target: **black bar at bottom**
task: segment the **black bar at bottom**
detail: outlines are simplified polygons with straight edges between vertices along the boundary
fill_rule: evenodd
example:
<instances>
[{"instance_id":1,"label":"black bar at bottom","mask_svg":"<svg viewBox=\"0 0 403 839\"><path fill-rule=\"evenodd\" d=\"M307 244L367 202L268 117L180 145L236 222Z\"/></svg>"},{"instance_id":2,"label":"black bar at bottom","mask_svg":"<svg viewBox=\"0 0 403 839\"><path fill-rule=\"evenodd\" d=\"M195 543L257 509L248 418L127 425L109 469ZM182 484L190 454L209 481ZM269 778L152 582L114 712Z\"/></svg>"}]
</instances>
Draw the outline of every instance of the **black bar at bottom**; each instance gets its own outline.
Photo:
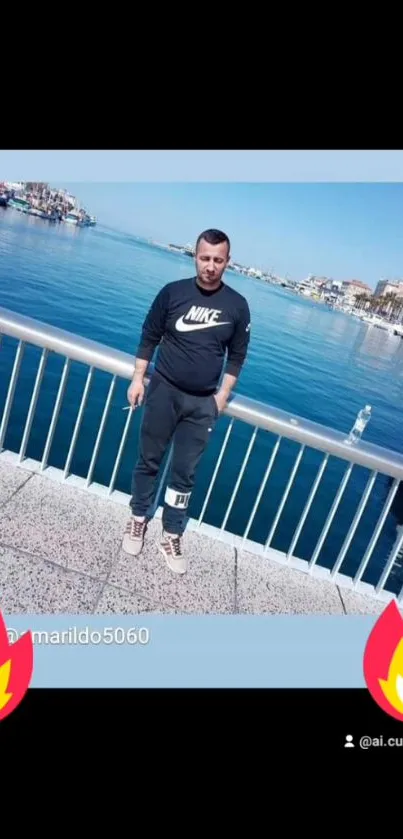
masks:
<instances>
[{"instance_id":1,"label":"black bar at bottom","mask_svg":"<svg viewBox=\"0 0 403 839\"><path fill-rule=\"evenodd\" d=\"M75 748L78 742L87 748L96 741L108 751L109 746L133 749L133 739L143 750L158 742L158 749L183 749L185 755L189 749L210 749L214 744L217 749L242 756L245 751L257 751L293 754L297 752L334 754L346 751L346 735L352 736L354 746L348 750L362 751L360 738L382 739L374 746L367 747L372 751L389 745L389 738L400 740L402 747L395 745L395 751L403 758L403 723L391 717L378 707L366 689L226 689L30 689L14 712L0 722L0 745L9 739L15 747L18 741L34 748Z\"/></svg>"}]
</instances>

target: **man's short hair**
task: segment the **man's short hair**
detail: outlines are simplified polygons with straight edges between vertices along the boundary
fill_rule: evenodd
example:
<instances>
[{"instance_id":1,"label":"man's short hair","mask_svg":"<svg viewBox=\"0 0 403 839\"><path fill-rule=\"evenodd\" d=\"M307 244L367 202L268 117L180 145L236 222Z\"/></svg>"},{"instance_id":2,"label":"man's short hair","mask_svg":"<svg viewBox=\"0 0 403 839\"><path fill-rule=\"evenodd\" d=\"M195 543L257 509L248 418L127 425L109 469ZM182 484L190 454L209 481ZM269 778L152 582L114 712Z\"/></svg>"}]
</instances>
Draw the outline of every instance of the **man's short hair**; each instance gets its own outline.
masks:
<instances>
[{"instance_id":1,"label":"man's short hair","mask_svg":"<svg viewBox=\"0 0 403 839\"><path fill-rule=\"evenodd\" d=\"M230 252L230 241L228 235L222 231L217 229L207 229L201 233L198 237L196 244L196 252L197 252L199 244L202 239L213 245L219 244L223 242L227 242L228 256Z\"/></svg>"}]
</instances>

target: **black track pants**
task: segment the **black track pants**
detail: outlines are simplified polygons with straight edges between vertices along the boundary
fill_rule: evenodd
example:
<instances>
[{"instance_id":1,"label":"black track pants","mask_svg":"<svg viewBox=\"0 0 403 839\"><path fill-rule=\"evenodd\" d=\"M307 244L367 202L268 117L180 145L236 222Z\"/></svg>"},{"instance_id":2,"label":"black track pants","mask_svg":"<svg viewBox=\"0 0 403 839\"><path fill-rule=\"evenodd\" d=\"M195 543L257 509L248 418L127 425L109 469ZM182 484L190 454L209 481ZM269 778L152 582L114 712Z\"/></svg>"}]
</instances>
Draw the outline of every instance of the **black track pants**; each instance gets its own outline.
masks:
<instances>
[{"instance_id":1,"label":"black track pants","mask_svg":"<svg viewBox=\"0 0 403 839\"><path fill-rule=\"evenodd\" d=\"M157 478L162 460L169 444L173 438L173 451L163 510L163 528L170 533L182 534L186 524L186 513L194 483L196 469L209 440L219 414L217 404L213 395L204 397L186 394L171 385L158 375L154 373L147 389L140 432L139 451L138 461L133 471L130 506L134 515L149 516L152 509Z\"/></svg>"}]
</instances>

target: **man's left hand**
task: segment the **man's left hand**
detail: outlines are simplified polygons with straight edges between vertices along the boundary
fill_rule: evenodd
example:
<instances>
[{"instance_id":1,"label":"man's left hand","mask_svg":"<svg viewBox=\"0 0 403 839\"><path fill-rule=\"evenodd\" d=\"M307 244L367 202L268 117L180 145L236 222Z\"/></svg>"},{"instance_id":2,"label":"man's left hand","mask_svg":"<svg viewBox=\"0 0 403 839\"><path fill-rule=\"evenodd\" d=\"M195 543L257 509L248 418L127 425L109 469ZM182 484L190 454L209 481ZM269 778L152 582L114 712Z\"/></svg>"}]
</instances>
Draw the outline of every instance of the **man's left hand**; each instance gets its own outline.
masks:
<instances>
[{"instance_id":1,"label":"man's left hand","mask_svg":"<svg viewBox=\"0 0 403 839\"><path fill-rule=\"evenodd\" d=\"M220 391L218 391L214 396L215 399L217 404L219 413L223 412L227 404L228 396L227 394Z\"/></svg>"}]
</instances>

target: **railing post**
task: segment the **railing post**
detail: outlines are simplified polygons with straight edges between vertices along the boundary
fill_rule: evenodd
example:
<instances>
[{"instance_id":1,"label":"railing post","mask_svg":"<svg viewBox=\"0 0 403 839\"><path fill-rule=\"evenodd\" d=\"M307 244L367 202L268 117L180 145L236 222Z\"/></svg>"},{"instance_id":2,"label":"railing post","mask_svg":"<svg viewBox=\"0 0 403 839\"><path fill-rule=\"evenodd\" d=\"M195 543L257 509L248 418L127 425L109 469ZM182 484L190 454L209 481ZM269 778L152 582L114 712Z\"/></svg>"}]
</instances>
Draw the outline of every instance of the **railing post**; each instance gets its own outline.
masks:
<instances>
[{"instance_id":1,"label":"railing post","mask_svg":"<svg viewBox=\"0 0 403 839\"><path fill-rule=\"evenodd\" d=\"M14 396L15 390L25 346L23 342L20 340L17 348L12 373L5 403L2 421L0 427L0 451L2 450L5 437Z\"/></svg>"}]
</instances>

